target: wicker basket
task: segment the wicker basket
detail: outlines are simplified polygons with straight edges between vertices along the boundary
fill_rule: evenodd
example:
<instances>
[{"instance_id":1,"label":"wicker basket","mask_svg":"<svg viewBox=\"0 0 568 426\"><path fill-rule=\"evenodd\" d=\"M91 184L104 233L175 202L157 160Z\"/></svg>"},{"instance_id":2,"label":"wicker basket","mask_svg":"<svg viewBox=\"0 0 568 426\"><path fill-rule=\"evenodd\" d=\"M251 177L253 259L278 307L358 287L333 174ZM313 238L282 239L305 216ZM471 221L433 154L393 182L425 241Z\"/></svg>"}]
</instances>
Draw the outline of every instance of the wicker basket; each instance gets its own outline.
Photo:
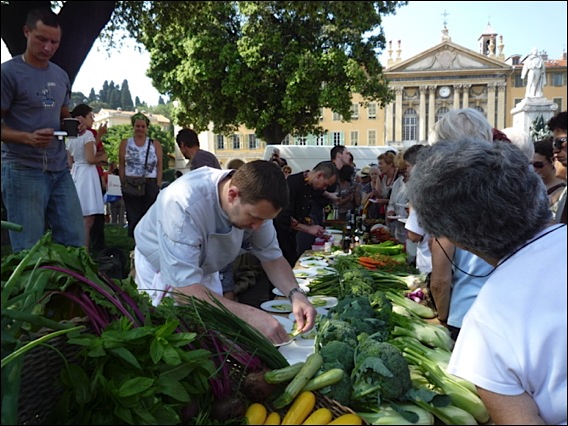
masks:
<instances>
[{"instance_id":1,"label":"wicker basket","mask_svg":"<svg viewBox=\"0 0 568 426\"><path fill-rule=\"evenodd\" d=\"M49 424L49 416L63 394L63 386L60 382L60 374L65 365L64 357L67 363L71 364L77 361L82 346L67 344L68 335L62 335L49 340L46 344L37 346L25 354L22 367L19 399L18 404L18 425L34 425ZM85 324L86 319L73 319L78 324ZM41 333L38 333L37 337L44 335L53 330L45 330Z\"/></svg>"}]
</instances>

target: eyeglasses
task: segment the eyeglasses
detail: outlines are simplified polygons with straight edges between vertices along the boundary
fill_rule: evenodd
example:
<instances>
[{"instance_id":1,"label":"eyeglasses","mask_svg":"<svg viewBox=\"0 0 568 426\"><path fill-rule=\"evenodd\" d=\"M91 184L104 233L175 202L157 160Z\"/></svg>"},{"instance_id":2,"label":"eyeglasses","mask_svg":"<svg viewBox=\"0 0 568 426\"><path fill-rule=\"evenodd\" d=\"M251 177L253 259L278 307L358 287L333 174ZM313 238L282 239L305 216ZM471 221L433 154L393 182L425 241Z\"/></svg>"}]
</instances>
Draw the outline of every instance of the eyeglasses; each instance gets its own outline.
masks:
<instances>
[{"instance_id":1,"label":"eyeglasses","mask_svg":"<svg viewBox=\"0 0 568 426\"><path fill-rule=\"evenodd\" d=\"M553 144L553 148L559 150L561 150L564 143L566 143L566 137L564 137L560 138L554 139Z\"/></svg>"},{"instance_id":2,"label":"eyeglasses","mask_svg":"<svg viewBox=\"0 0 568 426\"><path fill-rule=\"evenodd\" d=\"M545 163L540 161L536 161L538 162L533 162L531 163L534 168L536 169L540 169L544 167L545 165Z\"/></svg>"}]
</instances>

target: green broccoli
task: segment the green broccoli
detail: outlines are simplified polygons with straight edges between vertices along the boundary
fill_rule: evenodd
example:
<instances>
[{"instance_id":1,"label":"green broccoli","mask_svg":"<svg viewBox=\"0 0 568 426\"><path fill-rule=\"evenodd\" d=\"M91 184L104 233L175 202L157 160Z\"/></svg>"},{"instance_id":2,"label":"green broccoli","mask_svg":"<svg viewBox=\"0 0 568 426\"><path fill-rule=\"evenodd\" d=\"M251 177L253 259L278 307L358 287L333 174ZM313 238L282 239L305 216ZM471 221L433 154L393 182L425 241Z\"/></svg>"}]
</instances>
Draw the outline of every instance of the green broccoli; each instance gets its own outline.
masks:
<instances>
[{"instance_id":1,"label":"green broccoli","mask_svg":"<svg viewBox=\"0 0 568 426\"><path fill-rule=\"evenodd\" d=\"M352 386L352 381L350 376L348 373L344 372L341 380L337 383L333 385L325 387L319 390L320 393L336 401L345 406L350 406L351 402ZM337 362L327 362L322 365L320 372L328 371L333 368L342 368L341 364Z\"/></svg>"},{"instance_id":2,"label":"green broccoli","mask_svg":"<svg viewBox=\"0 0 568 426\"><path fill-rule=\"evenodd\" d=\"M324 345L319 351L319 352L323 359L324 363L330 363L335 362L341 365L341 368L346 372L350 374L354 366L354 347L342 341L334 340Z\"/></svg>"},{"instance_id":3,"label":"green broccoli","mask_svg":"<svg viewBox=\"0 0 568 426\"><path fill-rule=\"evenodd\" d=\"M345 291L346 295L363 296L367 297L367 296L375 291L375 284L373 278L365 271L361 269L356 269L344 272L340 280L340 285Z\"/></svg>"},{"instance_id":4,"label":"green broccoli","mask_svg":"<svg viewBox=\"0 0 568 426\"><path fill-rule=\"evenodd\" d=\"M375 314L374 310L367 296L347 296L347 297L340 299L337 305L330 310L331 317L343 320L374 318Z\"/></svg>"},{"instance_id":5,"label":"green broccoli","mask_svg":"<svg viewBox=\"0 0 568 426\"><path fill-rule=\"evenodd\" d=\"M370 406L376 406L384 400L390 401L403 399L404 395L412 388L412 383L408 363L399 349L390 343L376 341L370 336L359 343L355 351L355 365L351 375L353 386L353 392L352 397L357 407L363 409Z\"/></svg>"},{"instance_id":6,"label":"green broccoli","mask_svg":"<svg viewBox=\"0 0 568 426\"><path fill-rule=\"evenodd\" d=\"M354 348L357 344L357 335L354 327L349 322L331 318L326 318L318 323L318 332L316 336L316 345L321 348L331 341L336 340L342 341Z\"/></svg>"}]
</instances>

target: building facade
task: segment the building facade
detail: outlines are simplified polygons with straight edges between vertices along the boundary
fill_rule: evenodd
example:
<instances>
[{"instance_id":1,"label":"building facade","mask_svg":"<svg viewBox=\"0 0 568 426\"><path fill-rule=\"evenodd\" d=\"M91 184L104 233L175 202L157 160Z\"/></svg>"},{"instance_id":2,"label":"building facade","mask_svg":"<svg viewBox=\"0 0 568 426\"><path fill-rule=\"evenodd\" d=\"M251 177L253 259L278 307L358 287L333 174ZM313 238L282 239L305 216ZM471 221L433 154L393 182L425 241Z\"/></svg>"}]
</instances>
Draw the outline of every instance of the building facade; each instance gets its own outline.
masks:
<instances>
[{"instance_id":1,"label":"building facade","mask_svg":"<svg viewBox=\"0 0 568 426\"><path fill-rule=\"evenodd\" d=\"M388 58L384 72L395 95L395 100L384 108L379 108L377 103L364 104L360 95L353 93L352 118L348 123L338 114L328 109L322 109L320 122L326 134L301 137L287 136L281 143L291 145L322 145L331 147L338 144L362 146L388 145L402 149L417 143L426 143L429 133L436 121L451 109L472 107L480 111L495 128L502 129L513 126L512 109L524 99L526 83L520 76L526 55L515 54L505 57L503 36L496 33L489 24L477 39L476 51L452 42L446 25L442 29L440 42L429 49L407 59L402 59L401 41L393 52L392 42L388 42ZM224 168L233 160L249 161L262 158L266 143L256 137L253 131L241 126L238 131L229 136L216 134L210 129L199 135L201 148L214 153ZM567 82L566 53L565 49L560 59L549 59L547 52L539 52L545 61L546 73L545 97L557 105L556 111L565 110L567 99L566 86ZM188 168L187 160L177 151L176 156L176 169ZM527 54L533 46L527 46Z\"/></svg>"}]
</instances>

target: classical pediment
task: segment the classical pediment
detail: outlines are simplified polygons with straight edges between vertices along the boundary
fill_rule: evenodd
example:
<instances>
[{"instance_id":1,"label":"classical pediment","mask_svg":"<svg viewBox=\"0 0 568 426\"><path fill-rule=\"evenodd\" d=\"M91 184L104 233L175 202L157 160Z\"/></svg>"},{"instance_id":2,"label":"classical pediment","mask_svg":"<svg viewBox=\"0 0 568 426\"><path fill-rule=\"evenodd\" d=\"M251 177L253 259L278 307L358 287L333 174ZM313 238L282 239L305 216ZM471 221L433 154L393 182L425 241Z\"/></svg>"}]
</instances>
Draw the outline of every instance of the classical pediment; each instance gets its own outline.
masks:
<instances>
[{"instance_id":1,"label":"classical pediment","mask_svg":"<svg viewBox=\"0 0 568 426\"><path fill-rule=\"evenodd\" d=\"M389 73L414 72L422 72L462 70L478 70L489 69L493 70L501 68L505 70L510 69L509 65L498 59L485 56L448 41L444 41L434 47L404 61L394 64L386 70Z\"/></svg>"}]
</instances>

